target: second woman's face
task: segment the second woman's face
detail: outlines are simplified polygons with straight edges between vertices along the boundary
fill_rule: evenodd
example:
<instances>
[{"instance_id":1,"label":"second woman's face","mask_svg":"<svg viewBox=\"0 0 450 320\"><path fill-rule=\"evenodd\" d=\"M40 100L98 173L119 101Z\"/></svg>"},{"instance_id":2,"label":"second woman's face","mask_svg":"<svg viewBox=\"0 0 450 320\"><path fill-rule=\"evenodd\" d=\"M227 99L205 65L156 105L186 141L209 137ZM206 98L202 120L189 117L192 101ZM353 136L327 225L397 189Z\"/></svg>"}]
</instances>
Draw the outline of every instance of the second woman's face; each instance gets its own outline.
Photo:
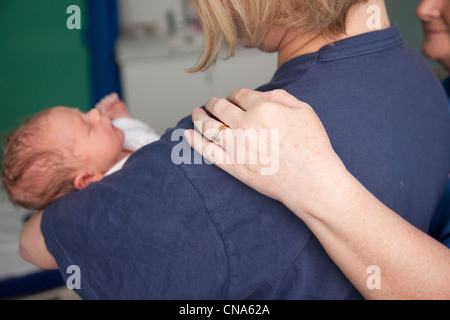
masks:
<instances>
[{"instance_id":1,"label":"second woman's face","mask_svg":"<svg viewBox=\"0 0 450 320\"><path fill-rule=\"evenodd\" d=\"M422 49L425 55L431 58L439 61L447 66L450 62L450 0L422 0L416 11L417 15L422 22L424 30L424 35L425 37Z\"/></svg>"}]
</instances>

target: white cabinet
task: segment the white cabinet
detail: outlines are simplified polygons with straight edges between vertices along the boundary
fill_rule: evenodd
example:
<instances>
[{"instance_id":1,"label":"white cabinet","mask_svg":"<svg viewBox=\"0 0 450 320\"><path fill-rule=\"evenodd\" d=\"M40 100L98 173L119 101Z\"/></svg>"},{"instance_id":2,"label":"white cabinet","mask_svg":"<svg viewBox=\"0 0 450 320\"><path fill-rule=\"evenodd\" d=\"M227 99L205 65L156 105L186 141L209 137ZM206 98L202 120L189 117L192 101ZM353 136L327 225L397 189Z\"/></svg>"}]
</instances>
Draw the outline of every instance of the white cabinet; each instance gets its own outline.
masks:
<instances>
[{"instance_id":1,"label":"white cabinet","mask_svg":"<svg viewBox=\"0 0 450 320\"><path fill-rule=\"evenodd\" d=\"M148 41L143 40L123 41L118 44L117 59L120 67L122 86L124 98L133 116L147 123L159 133L163 134L167 129L176 125L178 121L191 113L194 108L203 106L211 96L226 97L232 90L245 87L253 89L270 81L276 69L276 55L264 53L257 50L239 49L234 57L226 61L219 60L209 71L190 74L185 71L196 63L201 56L201 51L180 45L171 44L163 39Z\"/></svg>"}]
</instances>

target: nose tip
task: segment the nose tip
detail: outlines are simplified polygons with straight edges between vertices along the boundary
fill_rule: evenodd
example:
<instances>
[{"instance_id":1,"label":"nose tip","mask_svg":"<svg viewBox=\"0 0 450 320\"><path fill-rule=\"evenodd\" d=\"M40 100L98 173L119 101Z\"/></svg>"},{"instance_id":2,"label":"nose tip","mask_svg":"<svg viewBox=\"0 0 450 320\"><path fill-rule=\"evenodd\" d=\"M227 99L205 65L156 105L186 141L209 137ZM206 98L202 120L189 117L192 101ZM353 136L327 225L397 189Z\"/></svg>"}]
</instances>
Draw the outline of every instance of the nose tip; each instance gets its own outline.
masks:
<instances>
[{"instance_id":1,"label":"nose tip","mask_svg":"<svg viewBox=\"0 0 450 320\"><path fill-rule=\"evenodd\" d=\"M431 19L439 17L441 13L441 7L440 9L438 2L437 4L435 0L422 0L422 1L419 5L416 10L416 14L420 20L424 21L428 21Z\"/></svg>"}]
</instances>

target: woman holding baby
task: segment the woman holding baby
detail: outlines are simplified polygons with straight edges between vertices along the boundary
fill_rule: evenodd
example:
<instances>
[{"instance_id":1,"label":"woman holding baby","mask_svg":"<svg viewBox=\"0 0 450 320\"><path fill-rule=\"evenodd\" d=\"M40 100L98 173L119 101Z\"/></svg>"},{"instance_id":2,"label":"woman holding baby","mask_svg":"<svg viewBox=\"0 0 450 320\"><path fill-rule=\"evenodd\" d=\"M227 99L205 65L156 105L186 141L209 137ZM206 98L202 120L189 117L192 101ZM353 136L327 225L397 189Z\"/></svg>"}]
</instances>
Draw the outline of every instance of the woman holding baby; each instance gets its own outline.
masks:
<instances>
[{"instance_id":1,"label":"woman holding baby","mask_svg":"<svg viewBox=\"0 0 450 320\"><path fill-rule=\"evenodd\" d=\"M221 167L266 195L261 194L214 166L171 163L171 151L180 142L170 139L174 129L193 130L195 125L189 115L158 141L131 155L122 170L82 190L67 195L36 214L25 227L21 239L22 253L30 261L46 268L59 268L64 277L67 266L76 265L82 270L84 286L76 292L86 299L118 298L131 299L349 299L395 297L410 297L397 280L398 267L390 269L382 257L402 268L409 262L392 258L401 255L398 248L408 249L407 260L414 256L406 244L416 244L427 229L446 183L449 160L450 128L445 107L446 99L439 82L424 60L406 45L396 26L391 26L383 0L259 0L217 0L213 1L194 1L203 23L207 44L205 55L196 69L205 70L214 62L224 42L232 53L237 43L278 54L278 69L272 80L258 88L258 92L239 90L225 100L211 99L205 108L218 117L213 121L202 108L194 112L202 132L214 132L200 145L191 130L190 141L200 151L212 140L221 147L237 127L280 129L280 166L277 174L263 177L252 174L259 167L231 166ZM387 290L374 293L366 289L367 267L377 264L382 268ZM414 262L419 264L430 255L444 263L436 267L437 275L444 274L448 254L441 252L437 244L431 244L426 255ZM370 30L366 24L368 5L380 8L380 30ZM379 230L400 231L381 236ZM436 280L431 275L425 284L434 284ZM444 294L447 287L440 286L438 292ZM217 154L228 151L217 146ZM381 201L397 213L386 210ZM297 220L291 210L302 218Z\"/></svg>"}]
</instances>

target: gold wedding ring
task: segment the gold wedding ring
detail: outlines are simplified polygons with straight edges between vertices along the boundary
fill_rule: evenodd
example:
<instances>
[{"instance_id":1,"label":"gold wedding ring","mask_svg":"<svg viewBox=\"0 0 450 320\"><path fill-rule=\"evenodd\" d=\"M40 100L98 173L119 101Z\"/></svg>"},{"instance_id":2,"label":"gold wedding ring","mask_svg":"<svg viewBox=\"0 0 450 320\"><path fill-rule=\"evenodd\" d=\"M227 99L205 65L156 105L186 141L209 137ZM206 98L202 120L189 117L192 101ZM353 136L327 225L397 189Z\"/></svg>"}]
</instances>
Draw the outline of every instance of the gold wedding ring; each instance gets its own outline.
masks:
<instances>
[{"instance_id":1,"label":"gold wedding ring","mask_svg":"<svg viewBox=\"0 0 450 320\"><path fill-rule=\"evenodd\" d=\"M217 131L214 137L213 138L213 142L217 143L218 145L220 141L220 139L224 131L228 128L230 128L225 124L224 124L220 126Z\"/></svg>"}]
</instances>

